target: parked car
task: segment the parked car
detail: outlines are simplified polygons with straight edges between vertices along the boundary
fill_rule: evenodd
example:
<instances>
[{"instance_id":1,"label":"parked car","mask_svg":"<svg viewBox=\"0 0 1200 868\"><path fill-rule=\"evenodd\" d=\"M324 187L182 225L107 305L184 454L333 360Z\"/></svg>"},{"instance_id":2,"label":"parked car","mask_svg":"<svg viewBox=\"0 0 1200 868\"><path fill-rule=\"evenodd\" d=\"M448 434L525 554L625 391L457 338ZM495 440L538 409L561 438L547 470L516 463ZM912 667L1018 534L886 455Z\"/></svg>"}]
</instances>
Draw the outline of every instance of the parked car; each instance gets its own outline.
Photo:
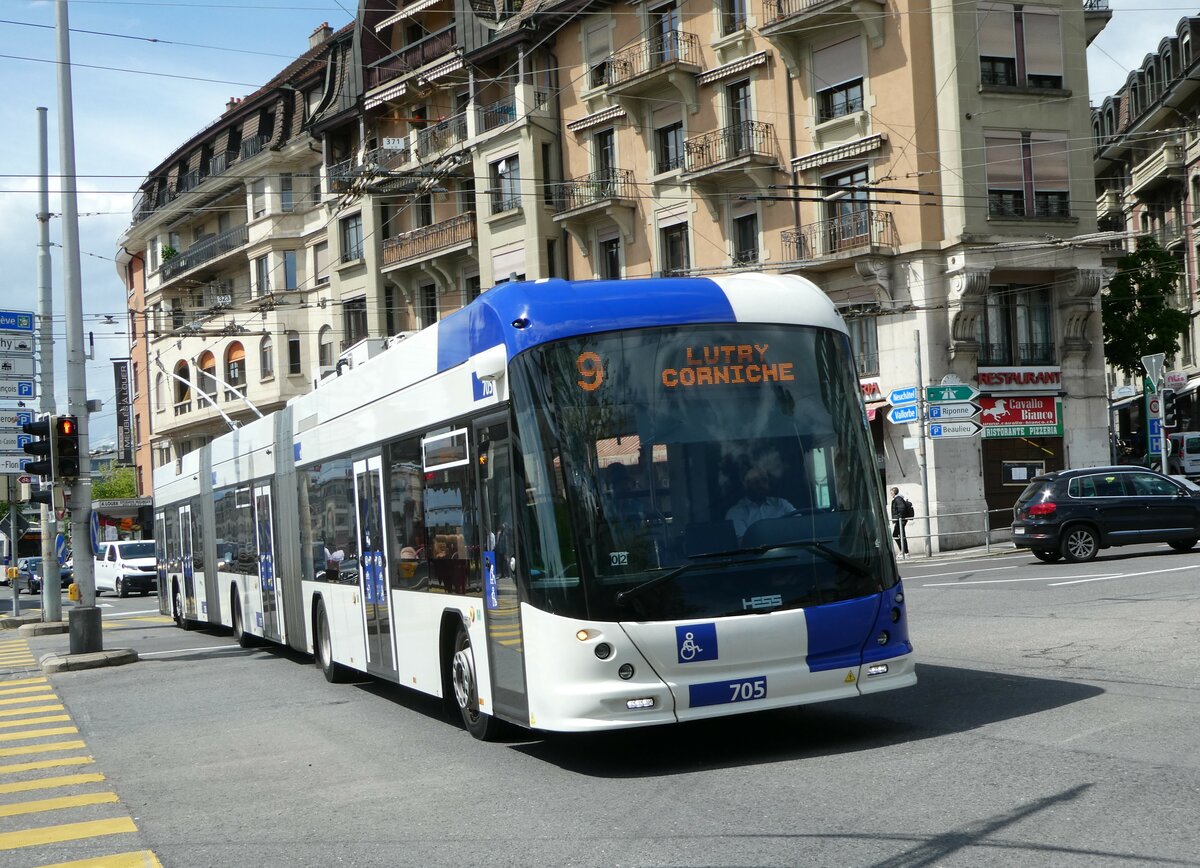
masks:
<instances>
[{"instance_id":1,"label":"parked car","mask_svg":"<svg viewBox=\"0 0 1200 868\"><path fill-rule=\"evenodd\" d=\"M111 591L121 598L132 591L148 594L157 589L156 547L153 540L129 540L105 543L95 561L95 586L97 594L105 590Z\"/></svg>"},{"instance_id":2,"label":"parked car","mask_svg":"<svg viewBox=\"0 0 1200 868\"><path fill-rule=\"evenodd\" d=\"M1049 563L1064 558L1075 563L1091 560L1101 548L1163 541L1179 552L1192 549L1200 538L1200 489L1151 470L1131 466L1068 469L1039 476L1031 480L1014 505L1013 538L1015 546L1029 548L1038 559Z\"/></svg>"}]
</instances>

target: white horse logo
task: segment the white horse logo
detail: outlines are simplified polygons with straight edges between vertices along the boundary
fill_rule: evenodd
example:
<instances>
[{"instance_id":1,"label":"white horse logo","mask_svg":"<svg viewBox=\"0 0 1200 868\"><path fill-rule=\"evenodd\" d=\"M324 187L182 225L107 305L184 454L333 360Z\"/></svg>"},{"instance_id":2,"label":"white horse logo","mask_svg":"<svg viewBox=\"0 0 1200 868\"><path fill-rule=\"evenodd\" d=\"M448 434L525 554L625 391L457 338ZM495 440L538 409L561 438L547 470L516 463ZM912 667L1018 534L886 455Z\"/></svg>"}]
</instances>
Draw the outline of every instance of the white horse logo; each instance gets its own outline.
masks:
<instances>
[{"instance_id":1,"label":"white horse logo","mask_svg":"<svg viewBox=\"0 0 1200 868\"><path fill-rule=\"evenodd\" d=\"M982 411L981 416L986 417L990 416L997 421L1004 417L1007 414L1006 403L1005 399L997 399L992 407Z\"/></svg>"}]
</instances>

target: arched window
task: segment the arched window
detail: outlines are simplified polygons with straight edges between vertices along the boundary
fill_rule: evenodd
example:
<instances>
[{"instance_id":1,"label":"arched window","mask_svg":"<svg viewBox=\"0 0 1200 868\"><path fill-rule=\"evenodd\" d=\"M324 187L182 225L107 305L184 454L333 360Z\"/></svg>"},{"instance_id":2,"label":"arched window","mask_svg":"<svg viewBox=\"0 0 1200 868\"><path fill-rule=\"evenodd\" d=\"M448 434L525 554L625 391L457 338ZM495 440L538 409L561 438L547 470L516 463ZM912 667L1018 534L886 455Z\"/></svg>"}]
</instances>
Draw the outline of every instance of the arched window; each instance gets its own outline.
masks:
<instances>
[{"instance_id":1,"label":"arched window","mask_svg":"<svg viewBox=\"0 0 1200 868\"><path fill-rule=\"evenodd\" d=\"M1184 36L1182 40L1181 51L1182 49L1182 61L1183 69L1185 69L1191 65L1191 51L1190 36Z\"/></svg>"},{"instance_id":2,"label":"arched window","mask_svg":"<svg viewBox=\"0 0 1200 868\"><path fill-rule=\"evenodd\" d=\"M233 341L227 348L225 354L225 383L232 388L227 388L224 396L226 400L232 400L245 395L246 374L245 369L245 353L243 345L237 341Z\"/></svg>"},{"instance_id":3,"label":"arched window","mask_svg":"<svg viewBox=\"0 0 1200 868\"><path fill-rule=\"evenodd\" d=\"M174 383L174 410L176 416L189 412L191 408L190 368L185 361L179 361L174 369L175 378Z\"/></svg>"},{"instance_id":4,"label":"arched window","mask_svg":"<svg viewBox=\"0 0 1200 868\"><path fill-rule=\"evenodd\" d=\"M216 361L215 357L211 351L204 351L197 361L198 373L198 385L200 390L215 401L217 394Z\"/></svg>"},{"instance_id":5,"label":"arched window","mask_svg":"<svg viewBox=\"0 0 1200 868\"><path fill-rule=\"evenodd\" d=\"M166 378L164 374L160 372L156 375L154 401L156 411L160 412L165 409L167 401L167 393L165 384Z\"/></svg>"},{"instance_id":6,"label":"arched window","mask_svg":"<svg viewBox=\"0 0 1200 868\"><path fill-rule=\"evenodd\" d=\"M1105 128L1104 132L1106 137L1110 137L1116 135L1116 117L1114 109L1111 106L1105 110Z\"/></svg>"},{"instance_id":7,"label":"arched window","mask_svg":"<svg viewBox=\"0 0 1200 868\"><path fill-rule=\"evenodd\" d=\"M274 366L273 343L271 337L268 335L263 337L260 343L260 375L261 379L266 380L274 377Z\"/></svg>"},{"instance_id":8,"label":"arched window","mask_svg":"<svg viewBox=\"0 0 1200 868\"><path fill-rule=\"evenodd\" d=\"M301 352L301 341L299 331L287 331L288 375L298 375L303 374Z\"/></svg>"},{"instance_id":9,"label":"arched window","mask_svg":"<svg viewBox=\"0 0 1200 868\"><path fill-rule=\"evenodd\" d=\"M326 324L320 329L319 336L319 366L323 371L332 368L334 364L333 351L334 344L333 343L332 328Z\"/></svg>"}]
</instances>

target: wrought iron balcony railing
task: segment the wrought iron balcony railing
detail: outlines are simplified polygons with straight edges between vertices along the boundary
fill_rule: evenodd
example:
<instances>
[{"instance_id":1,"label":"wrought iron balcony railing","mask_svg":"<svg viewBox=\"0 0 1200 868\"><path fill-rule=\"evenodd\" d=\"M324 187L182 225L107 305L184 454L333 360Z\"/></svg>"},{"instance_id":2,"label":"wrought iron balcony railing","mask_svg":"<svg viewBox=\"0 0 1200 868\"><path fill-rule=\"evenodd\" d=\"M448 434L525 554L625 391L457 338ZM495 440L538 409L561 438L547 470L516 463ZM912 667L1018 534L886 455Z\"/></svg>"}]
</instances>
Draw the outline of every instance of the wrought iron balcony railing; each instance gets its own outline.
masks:
<instances>
[{"instance_id":1,"label":"wrought iron balcony railing","mask_svg":"<svg viewBox=\"0 0 1200 868\"><path fill-rule=\"evenodd\" d=\"M245 245L248 241L248 228L244 225L233 228L192 245L185 251L176 255L162 264L160 271L162 279L166 280L211 260L231 252Z\"/></svg>"},{"instance_id":2,"label":"wrought iron balcony railing","mask_svg":"<svg viewBox=\"0 0 1200 868\"><path fill-rule=\"evenodd\" d=\"M492 130L516 119L516 105L515 96L511 95L479 108L479 128L481 132Z\"/></svg>"},{"instance_id":3,"label":"wrought iron balcony railing","mask_svg":"<svg viewBox=\"0 0 1200 868\"><path fill-rule=\"evenodd\" d=\"M613 54L606 68L607 83L615 86L674 62L699 66L701 61L699 38L695 34L674 30L656 36L628 49Z\"/></svg>"},{"instance_id":4,"label":"wrought iron balcony railing","mask_svg":"<svg viewBox=\"0 0 1200 868\"><path fill-rule=\"evenodd\" d=\"M241 161L247 159L261 152L266 146L269 140L269 135L260 135L244 141L241 144L239 153Z\"/></svg>"},{"instance_id":5,"label":"wrought iron balcony railing","mask_svg":"<svg viewBox=\"0 0 1200 868\"><path fill-rule=\"evenodd\" d=\"M833 218L811 224L799 229L785 230L782 234L782 239L792 260L808 260L868 249L895 247L897 243L892 215L888 212L861 209L845 213Z\"/></svg>"},{"instance_id":6,"label":"wrought iron balcony railing","mask_svg":"<svg viewBox=\"0 0 1200 868\"><path fill-rule=\"evenodd\" d=\"M383 266L393 265L443 250L465 242L473 241L477 235L477 224L474 211L470 211L432 225L401 233L385 240L383 247Z\"/></svg>"},{"instance_id":7,"label":"wrought iron balcony railing","mask_svg":"<svg viewBox=\"0 0 1200 868\"><path fill-rule=\"evenodd\" d=\"M393 53L369 66L365 71L365 87L369 90L401 76L405 75L443 56L455 47L457 38L455 26L451 25Z\"/></svg>"},{"instance_id":8,"label":"wrought iron balcony railing","mask_svg":"<svg viewBox=\"0 0 1200 868\"><path fill-rule=\"evenodd\" d=\"M596 203L616 199L633 201L636 197L636 188L631 170L621 169L607 169L569 180L558 185L557 194L555 198L557 213L567 212Z\"/></svg>"},{"instance_id":9,"label":"wrought iron balcony railing","mask_svg":"<svg viewBox=\"0 0 1200 868\"><path fill-rule=\"evenodd\" d=\"M449 118L438 121L416 133L416 148L418 159L426 159L465 141L467 137L467 116L465 111Z\"/></svg>"},{"instance_id":10,"label":"wrought iron balcony railing","mask_svg":"<svg viewBox=\"0 0 1200 868\"><path fill-rule=\"evenodd\" d=\"M180 176L177 182L176 189L179 194L183 194L189 192L199 186L207 176L206 172L201 169L195 169Z\"/></svg>"},{"instance_id":11,"label":"wrought iron balcony railing","mask_svg":"<svg viewBox=\"0 0 1200 868\"><path fill-rule=\"evenodd\" d=\"M743 121L722 129L684 140L685 172L693 173L707 170L740 157L755 156L773 159L777 156L773 124L754 121Z\"/></svg>"},{"instance_id":12,"label":"wrought iron balcony railing","mask_svg":"<svg viewBox=\"0 0 1200 868\"><path fill-rule=\"evenodd\" d=\"M238 151L232 150L228 150L210 158L208 169L210 176L222 174L238 161Z\"/></svg>"}]
</instances>

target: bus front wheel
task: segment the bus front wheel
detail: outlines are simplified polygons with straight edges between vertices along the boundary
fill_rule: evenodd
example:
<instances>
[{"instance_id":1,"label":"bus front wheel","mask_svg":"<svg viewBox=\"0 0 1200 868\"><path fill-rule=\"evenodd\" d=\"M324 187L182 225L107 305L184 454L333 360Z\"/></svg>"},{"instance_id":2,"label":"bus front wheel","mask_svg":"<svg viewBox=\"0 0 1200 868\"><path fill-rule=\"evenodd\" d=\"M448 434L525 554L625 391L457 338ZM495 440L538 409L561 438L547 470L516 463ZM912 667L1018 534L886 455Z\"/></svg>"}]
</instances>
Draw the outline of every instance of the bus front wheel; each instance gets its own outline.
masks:
<instances>
[{"instance_id":1,"label":"bus front wheel","mask_svg":"<svg viewBox=\"0 0 1200 868\"><path fill-rule=\"evenodd\" d=\"M314 624L314 656L317 664L321 669L327 681L331 683L346 682L348 673L345 667L335 662L332 653L332 643L328 619L323 602L318 602Z\"/></svg>"},{"instance_id":2,"label":"bus front wheel","mask_svg":"<svg viewBox=\"0 0 1200 868\"><path fill-rule=\"evenodd\" d=\"M470 639L465 626L460 624L457 631L451 663L451 679L456 703L460 711L465 728L475 739L488 740L495 735L496 721L491 715L484 714L479 710L478 693L475 664Z\"/></svg>"},{"instance_id":3,"label":"bus front wheel","mask_svg":"<svg viewBox=\"0 0 1200 868\"><path fill-rule=\"evenodd\" d=\"M194 624L186 617L181 594L177 584L173 590L173 614L176 625L182 629L188 631L194 629Z\"/></svg>"}]
</instances>

